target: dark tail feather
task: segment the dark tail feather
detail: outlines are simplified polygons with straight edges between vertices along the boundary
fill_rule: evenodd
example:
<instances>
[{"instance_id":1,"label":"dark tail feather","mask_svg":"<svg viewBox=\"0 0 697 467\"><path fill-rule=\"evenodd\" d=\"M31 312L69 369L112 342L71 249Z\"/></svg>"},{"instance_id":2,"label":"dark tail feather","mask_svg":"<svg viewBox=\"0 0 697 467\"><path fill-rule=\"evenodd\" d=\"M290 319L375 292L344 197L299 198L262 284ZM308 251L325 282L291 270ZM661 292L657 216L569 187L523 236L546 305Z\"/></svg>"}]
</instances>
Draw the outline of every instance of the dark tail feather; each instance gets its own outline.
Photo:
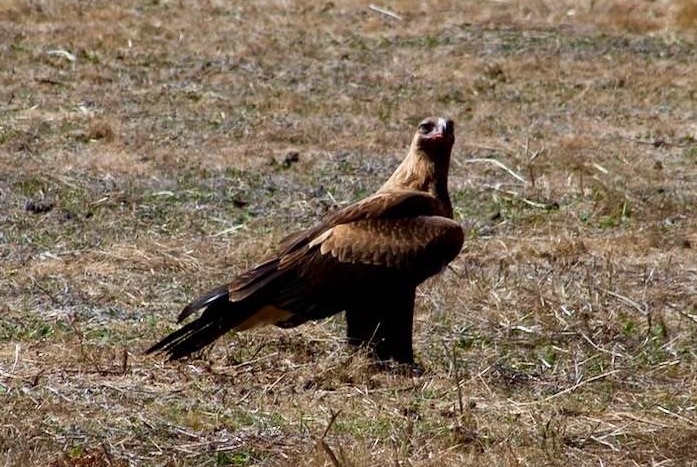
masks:
<instances>
[{"instance_id":1,"label":"dark tail feather","mask_svg":"<svg viewBox=\"0 0 697 467\"><path fill-rule=\"evenodd\" d=\"M146 354L157 352L162 352L168 355L169 360L175 360L183 358L204 348L248 318L253 310L248 309L247 303L241 302L230 302L226 287L224 293L218 293L223 289L219 288L206 294L185 308L180 315L180 320L205 305L207 307L200 317L168 335L150 348L146 350Z\"/></svg>"},{"instance_id":2,"label":"dark tail feather","mask_svg":"<svg viewBox=\"0 0 697 467\"><path fill-rule=\"evenodd\" d=\"M168 354L170 360L180 359L202 349L232 329L242 330L266 324L295 325L307 319L291 317L289 310L297 309L302 301L298 298L297 285L299 279L293 270L278 270L279 259L275 258L265 262L237 278L232 284L220 286L204 294L185 307L179 315L177 322L180 323L192 314L203 308L201 316L168 335L147 350L146 353L161 352Z\"/></svg>"},{"instance_id":3,"label":"dark tail feather","mask_svg":"<svg viewBox=\"0 0 697 467\"><path fill-rule=\"evenodd\" d=\"M223 300L228 302L229 296L228 285L224 284L211 290L198 298L186 306L178 316L177 323L180 323L189 316L200 309L212 304Z\"/></svg>"}]
</instances>

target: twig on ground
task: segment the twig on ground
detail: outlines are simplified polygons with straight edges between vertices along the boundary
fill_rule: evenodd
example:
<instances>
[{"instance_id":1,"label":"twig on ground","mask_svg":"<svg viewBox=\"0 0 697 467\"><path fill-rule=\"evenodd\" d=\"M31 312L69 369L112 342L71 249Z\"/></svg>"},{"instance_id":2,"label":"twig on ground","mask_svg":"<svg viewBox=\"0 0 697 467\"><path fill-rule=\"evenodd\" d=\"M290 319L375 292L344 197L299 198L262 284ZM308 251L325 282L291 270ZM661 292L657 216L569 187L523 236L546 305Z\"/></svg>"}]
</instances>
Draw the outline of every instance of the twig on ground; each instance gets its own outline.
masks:
<instances>
[{"instance_id":1,"label":"twig on ground","mask_svg":"<svg viewBox=\"0 0 697 467\"><path fill-rule=\"evenodd\" d=\"M671 411L664 407L660 405L657 405L657 409L662 412L666 414L674 417L680 420L684 421L693 426L697 426L697 422L688 418L684 416Z\"/></svg>"},{"instance_id":2,"label":"twig on ground","mask_svg":"<svg viewBox=\"0 0 697 467\"><path fill-rule=\"evenodd\" d=\"M124 345L122 353L121 371L124 376L128 371L129 369L128 358L128 351L126 347Z\"/></svg>"},{"instance_id":3,"label":"twig on ground","mask_svg":"<svg viewBox=\"0 0 697 467\"><path fill-rule=\"evenodd\" d=\"M235 232L245 227L245 225L243 224L237 224L230 227L216 233L209 235L212 238L225 235L231 233Z\"/></svg>"},{"instance_id":4,"label":"twig on ground","mask_svg":"<svg viewBox=\"0 0 697 467\"><path fill-rule=\"evenodd\" d=\"M331 428L335 422L337 418L341 413L341 410L335 411L331 409L331 416L329 421L322 435L319 440L319 443L331 461L334 466L337 467L341 465L341 463L334 452L331 448L326 442L325 439Z\"/></svg>"},{"instance_id":5,"label":"twig on ground","mask_svg":"<svg viewBox=\"0 0 697 467\"><path fill-rule=\"evenodd\" d=\"M675 426L664 423L659 422L652 420L645 419L629 413L621 413L620 416L637 422L657 427L662 428L667 428L671 429L676 427Z\"/></svg>"},{"instance_id":6,"label":"twig on ground","mask_svg":"<svg viewBox=\"0 0 697 467\"><path fill-rule=\"evenodd\" d=\"M333 425L338 417L341 413L341 409L335 412L332 410L331 412L331 416L327 426L324 431L320 439L323 440L327 435Z\"/></svg>"},{"instance_id":7,"label":"twig on ground","mask_svg":"<svg viewBox=\"0 0 697 467\"><path fill-rule=\"evenodd\" d=\"M16 343L15 346L14 360L12 368L11 373L14 374L18 363L19 357L20 348L20 344Z\"/></svg>"},{"instance_id":8,"label":"twig on ground","mask_svg":"<svg viewBox=\"0 0 697 467\"><path fill-rule=\"evenodd\" d=\"M368 8L373 11L389 17L396 20L401 21L404 19L399 15L391 11L373 4L370 4Z\"/></svg>"},{"instance_id":9,"label":"twig on ground","mask_svg":"<svg viewBox=\"0 0 697 467\"><path fill-rule=\"evenodd\" d=\"M320 443L323 448L323 449L329 457L332 463L335 467L337 467L341 466L341 464L338 459L337 457L331 448L326 442L325 440L320 440Z\"/></svg>"},{"instance_id":10,"label":"twig on ground","mask_svg":"<svg viewBox=\"0 0 697 467\"><path fill-rule=\"evenodd\" d=\"M42 286L37 282L32 279L33 281L33 286L35 287L49 297L53 303L61 307L65 307L65 303L57 298L54 294Z\"/></svg>"},{"instance_id":11,"label":"twig on ground","mask_svg":"<svg viewBox=\"0 0 697 467\"><path fill-rule=\"evenodd\" d=\"M605 289L600 288L601 291L611 296L636 309L640 313L644 315L648 315L648 308L645 304L643 307L636 302L625 296L615 292Z\"/></svg>"},{"instance_id":12,"label":"twig on ground","mask_svg":"<svg viewBox=\"0 0 697 467\"><path fill-rule=\"evenodd\" d=\"M50 50L46 52L49 55L55 56L59 56L64 58L71 62L75 62L77 57L73 54L63 49L58 49L54 50Z\"/></svg>"},{"instance_id":13,"label":"twig on ground","mask_svg":"<svg viewBox=\"0 0 697 467\"><path fill-rule=\"evenodd\" d=\"M516 191L508 190L503 189L498 186L488 184L484 184L483 187L484 187L509 196L511 200L519 200L524 203L532 207L542 209L548 210L559 209L559 203L555 202L540 202L531 200L522 196Z\"/></svg>"},{"instance_id":14,"label":"twig on ground","mask_svg":"<svg viewBox=\"0 0 697 467\"><path fill-rule=\"evenodd\" d=\"M593 382L606 378L615 374L621 371L616 369L605 373L600 374L582 381L559 392L552 395L544 399L543 402L547 402L556 398L563 395L573 392L581 387Z\"/></svg>"},{"instance_id":15,"label":"twig on ground","mask_svg":"<svg viewBox=\"0 0 697 467\"><path fill-rule=\"evenodd\" d=\"M591 345L592 347L600 352L610 355L614 357L618 357L622 358L626 356L619 353L615 352L611 350L608 350L602 347L597 344L584 333L579 331L579 335Z\"/></svg>"},{"instance_id":16,"label":"twig on ground","mask_svg":"<svg viewBox=\"0 0 697 467\"><path fill-rule=\"evenodd\" d=\"M597 170L606 175L609 173L609 170L608 170L599 164L593 161L591 165Z\"/></svg>"},{"instance_id":17,"label":"twig on ground","mask_svg":"<svg viewBox=\"0 0 697 467\"><path fill-rule=\"evenodd\" d=\"M525 402L518 404L522 406L527 406L536 405L541 403L545 403L555 399L559 397L570 393L586 385L608 377L620 372L621 370L615 369L587 379L579 382L569 387L543 399L538 400L530 402Z\"/></svg>"},{"instance_id":18,"label":"twig on ground","mask_svg":"<svg viewBox=\"0 0 697 467\"><path fill-rule=\"evenodd\" d=\"M697 146L695 143L672 143L662 138L657 138L652 141L642 140L634 138L627 137L623 137L623 139L636 144L649 145L657 148L665 146L665 147L688 148Z\"/></svg>"}]
</instances>

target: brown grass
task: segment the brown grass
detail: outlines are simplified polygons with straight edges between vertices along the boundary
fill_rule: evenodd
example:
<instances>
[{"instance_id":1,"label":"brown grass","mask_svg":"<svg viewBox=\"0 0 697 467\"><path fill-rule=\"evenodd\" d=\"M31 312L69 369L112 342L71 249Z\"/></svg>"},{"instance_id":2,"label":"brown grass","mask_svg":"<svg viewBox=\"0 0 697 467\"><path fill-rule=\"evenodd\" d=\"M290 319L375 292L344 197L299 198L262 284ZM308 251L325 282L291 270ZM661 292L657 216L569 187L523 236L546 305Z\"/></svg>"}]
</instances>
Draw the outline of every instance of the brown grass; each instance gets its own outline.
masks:
<instances>
[{"instance_id":1,"label":"brown grass","mask_svg":"<svg viewBox=\"0 0 697 467\"><path fill-rule=\"evenodd\" d=\"M602 1L388 2L379 5L403 17L401 21L368 9L369 2L346 0L330 2L52 2L8 0L0 5L0 358L0 463L7 465L692 465L697 457L695 399L697 388L697 223L697 130L694 105L697 76L693 2ZM454 117L457 136L451 180L456 217L475 226L463 252L448 271L419 289L414 345L425 373L411 374L377 366L344 348L341 316L288 331L268 329L228 336L198 359L171 365L141 352L174 326L175 315L190 298L256 262L289 230L306 226L329 210L367 195L384 181L406 149L415 122L429 113Z\"/></svg>"}]
</instances>

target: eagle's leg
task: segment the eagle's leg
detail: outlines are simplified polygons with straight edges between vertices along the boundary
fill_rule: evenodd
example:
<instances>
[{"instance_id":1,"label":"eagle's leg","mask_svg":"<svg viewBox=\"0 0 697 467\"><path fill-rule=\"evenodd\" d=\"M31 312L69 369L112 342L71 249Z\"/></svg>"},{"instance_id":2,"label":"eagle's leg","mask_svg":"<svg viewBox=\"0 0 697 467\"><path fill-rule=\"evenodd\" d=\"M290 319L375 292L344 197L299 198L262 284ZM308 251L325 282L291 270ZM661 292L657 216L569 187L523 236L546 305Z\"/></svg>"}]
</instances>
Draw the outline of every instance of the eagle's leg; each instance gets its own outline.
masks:
<instances>
[{"instance_id":1,"label":"eagle's leg","mask_svg":"<svg viewBox=\"0 0 697 467\"><path fill-rule=\"evenodd\" d=\"M414 363L412 340L413 314L415 289L405 293L402 289L399 293L383 295L389 298L389 300L377 301L366 307L346 310L347 330L347 337L350 344L357 346L367 346L371 348L376 358L380 360L393 359L400 363Z\"/></svg>"},{"instance_id":2,"label":"eagle's leg","mask_svg":"<svg viewBox=\"0 0 697 467\"><path fill-rule=\"evenodd\" d=\"M376 344L376 355L381 359L386 359L391 358L400 363L413 363L414 361L412 338L413 316L413 305L408 313L403 308L398 315L389 314L382 323L384 338Z\"/></svg>"},{"instance_id":3,"label":"eagle's leg","mask_svg":"<svg viewBox=\"0 0 697 467\"><path fill-rule=\"evenodd\" d=\"M348 344L358 347L364 346L375 347L376 344L384 339L383 328L381 321L381 316L373 310L366 310L364 307L359 309L349 309L346 311L347 333Z\"/></svg>"}]
</instances>

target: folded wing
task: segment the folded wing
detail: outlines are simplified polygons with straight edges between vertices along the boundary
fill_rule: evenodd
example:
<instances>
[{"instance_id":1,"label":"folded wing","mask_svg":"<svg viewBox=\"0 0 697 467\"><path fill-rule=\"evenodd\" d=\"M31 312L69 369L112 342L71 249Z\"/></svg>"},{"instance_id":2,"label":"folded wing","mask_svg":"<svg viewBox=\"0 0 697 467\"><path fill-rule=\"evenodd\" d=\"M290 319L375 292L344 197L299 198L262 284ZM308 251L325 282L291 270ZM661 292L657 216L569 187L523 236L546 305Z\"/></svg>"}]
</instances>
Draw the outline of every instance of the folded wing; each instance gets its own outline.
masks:
<instances>
[{"instance_id":1,"label":"folded wing","mask_svg":"<svg viewBox=\"0 0 697 467\"><path fill-rule=\"evenodd\" d=\"M282 241L279 252L236 278L227 286L218 287L190 304L180 314L181 321L199 309L205 308L201 316L156 344L149 351L165 351L173 358L180 358L204 347L229 330L242 330L269 323L288 328L310 320L323 318L344 310L360 308L363 301L368 305L372 295L385 290L412 290L421 282L443 269L460 251L464 238L461 226L451 219L442 216L443 208L436 198L423 192L404 191L377 194L327 217L317 226L290 236Z\"/></svg>"}]
</instances>

